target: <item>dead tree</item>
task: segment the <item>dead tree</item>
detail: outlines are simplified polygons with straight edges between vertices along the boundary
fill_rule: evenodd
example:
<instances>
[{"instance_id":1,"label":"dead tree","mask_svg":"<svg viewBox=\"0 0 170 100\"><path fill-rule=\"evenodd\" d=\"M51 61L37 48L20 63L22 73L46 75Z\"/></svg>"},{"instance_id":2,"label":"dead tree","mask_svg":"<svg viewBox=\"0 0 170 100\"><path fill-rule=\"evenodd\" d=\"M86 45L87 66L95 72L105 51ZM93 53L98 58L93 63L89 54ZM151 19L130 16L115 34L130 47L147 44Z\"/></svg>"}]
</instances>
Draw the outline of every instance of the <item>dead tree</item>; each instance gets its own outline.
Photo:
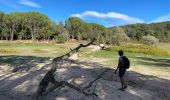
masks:
<instances>
[{"instance_id":1,"label":"dead tree","mask_svg":"<svg viewBox=\"0 0 170 100\"><path fill-rule=\"evenodd\" d=\"M96 96L98 95L94 93L94 91L90 93L86 92L86 90L92 86L94 82L98 80L108 69L106 69L95 79L86 86L82 88L78 87L75 86L71 84L66 81L59 81L55 80L54 75L55 77L55 72L57 69L58 67L59 69L59 63L62 62L62 61L67 59L72 55L80 50L80 48L89 46L90 45L96 40L94 38L91 42L85 45L83 44L81 44L77 47L73 49L70 49L72 50L64 55L54 58L51 65L51 69L47 72L41 81L38 87L37 92L35 98L37 100L41 100L41 97L58 88L63 86L67 86L76 90L81 93L82 93L87 96L94 95L92 96ZM50 82L51 83L54 85L52 87L47 89L47 88Z\"/></svg>"},{"instance_id":2,"label":"dead tree","mask_svg":"<svg viewBox=\"0 0 170 100\"><path fill-rule=\"evenodd\" d=\"M104 45L102 47L99 43L98 45L102 51L103 50L106 48Z\"/></svg>"}]
</instances>

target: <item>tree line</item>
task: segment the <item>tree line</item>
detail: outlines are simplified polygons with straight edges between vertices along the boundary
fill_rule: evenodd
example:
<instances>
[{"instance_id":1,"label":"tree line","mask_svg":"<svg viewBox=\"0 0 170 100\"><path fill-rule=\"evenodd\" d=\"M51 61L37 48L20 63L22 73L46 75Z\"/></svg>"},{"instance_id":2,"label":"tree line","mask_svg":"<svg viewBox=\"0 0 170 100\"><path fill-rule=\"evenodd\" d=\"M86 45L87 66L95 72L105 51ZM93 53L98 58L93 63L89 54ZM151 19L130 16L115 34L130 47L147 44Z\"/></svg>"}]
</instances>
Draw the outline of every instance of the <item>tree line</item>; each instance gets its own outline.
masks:
<instances>
[{"instance_id":1,"label":"tree line","mask_svg":"<svg viewBox=\"0 0 170 100\"><path fill-rule=\"evenodd\" d=\"M133 40L139 41L143 38L141 37L148 35L148 34L153 36L164 42L170 42L170 22L147 24L138 24L128 25L117 27L113 27L107 28L102 25L95 23L89 23L85 22L81 19L76 17L71 17L67 19L63 22L56 23L50 20L51 19L47 16L38 12L15 12L8 14L3 13L5 12L0 12L0 40L57 40L63 42L71 40L69 39L84 40L89 41L93 39L94 37L96 38L96 42L100 43L109 44L115 44L119 45L128 41Z\"/></svg>"},{"instance_id":2,"label":"tree line","mask_svg":"<svg viewBox=\"0 0 170 100\"><path fill-rule=\"evenodd\" d=\"M3 40L22 40L22 39L26 40L30 39L34 40L38 39L50 39L53 34L54 34L56 30L56 26L54 22L51 21L48 17L48 16L42 14L37 12L26 12L20 13L22 12L16 12L8 14L4 14L3 12L0 12L0 39Z\"/></svg>"},{"instance_id":3,"label":"tree line","mask_svg":"<svg viewBox=\"0 0 170 100\"><path fill-rule=\"evenodd\" d=\"M143 36L150 35L156 37L158 39L160 40L158 41L165 42L170 42L170 21L166 21L168 22L153 23L149 24L136 24L121 26L125 32L131 39L139 41L141 40Z\"/></svg>"}]
</instances>

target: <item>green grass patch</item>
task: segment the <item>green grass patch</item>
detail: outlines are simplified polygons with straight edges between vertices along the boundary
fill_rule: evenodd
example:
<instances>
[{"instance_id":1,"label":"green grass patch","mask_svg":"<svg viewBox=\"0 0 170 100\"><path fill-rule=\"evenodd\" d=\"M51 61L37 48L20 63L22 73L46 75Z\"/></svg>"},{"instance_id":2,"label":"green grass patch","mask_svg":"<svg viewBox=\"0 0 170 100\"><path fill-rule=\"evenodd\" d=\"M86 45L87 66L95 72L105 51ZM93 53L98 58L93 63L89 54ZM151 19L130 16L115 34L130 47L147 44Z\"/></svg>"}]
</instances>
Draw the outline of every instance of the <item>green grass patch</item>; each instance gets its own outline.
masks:
<instances>
[{"instance_id":1,"label":"green grass patch","mask_svg":"<svg viewBox=\"0 0 170 100\"><path fill-rule=\"evenodd\" d=\"M105 50L100 50L86 54L85 53L84 57L94 56L92 57L99 58L110 58L119 57L117 51L116 50L112 50L108 49L110 50L107 49ZM130 52L125 52L125 55L129 57L135 57L141 55L139 56L143 56L143 54L136 53Z\"/></svg>"},{"instance_id":2,"label":"green grass patch","mask_svg":"<svg viewBox=\"0 0 170 100\"><path fill-rule=\"evenodd\" d=\"M165 49L158 48L154 46L144 45L143 44L135 45L130 44L128 45L117 46L113 46L111 47L106 49L106 50L111 51L116 51L120 50L120 49L125 51L126 52L134 53L138 53L150 55L157 56L170 56L170 53L169 55L168 51L164 50Z\"/></svg>"},{"instance_id":3,"label":"green grass patch","mask_svg":"<svg viewBox=\"0 0 170 100\"><path fill-rule=\"evenodd\" d=\"M47 43L49 44L45 43L0 43L0 55L26 55L31 56L46 57L54 57L62 55L70 50L73 46L73 45L60 44L52 43Z\"/></svg>"},{"instance_id":4,"label":"green grass patch","mask_svg":"<svg viewBox=\"0 0 170 100\"><path fill-rule=\"evenodd\" d=\"M111 58L115 56L117 56L117 52L110 51L106 50L98 50L100 51L93 52L92 55L94 55L94 57L101 58ZM92 54L90 54L90 55L91 55Z\"/></svg>"},{"instance_id":5,"label":"green grass patch","mask_svg":"<svg viewBox=\"0 0 170 100\"><path fill-rule=\"evenodd\" d=\"M40 48L33 48L33 51L38 53L43 52L45 51Z\"/></svg>"}]
</instances>

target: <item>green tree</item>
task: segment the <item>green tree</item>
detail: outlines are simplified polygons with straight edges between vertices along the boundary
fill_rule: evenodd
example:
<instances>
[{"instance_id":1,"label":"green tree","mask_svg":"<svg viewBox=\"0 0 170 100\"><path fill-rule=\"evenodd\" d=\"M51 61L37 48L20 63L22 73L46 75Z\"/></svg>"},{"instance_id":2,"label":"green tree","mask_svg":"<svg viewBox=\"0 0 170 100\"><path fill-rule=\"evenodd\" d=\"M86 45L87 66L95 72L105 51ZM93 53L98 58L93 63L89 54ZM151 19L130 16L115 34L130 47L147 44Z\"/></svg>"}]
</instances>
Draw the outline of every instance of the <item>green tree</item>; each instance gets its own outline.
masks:
<instances>
[{"instance_id":1,"label":"green tree","mask_svg":"<svg viewBox=\"0 0 170 100\"><path fill-rule=\"evenodd\" d=\"M21 13L13 12L15 13L8 14L4 16L4 20L5 26L6 26L8 30L7 30L10 34L10 40L13 40L14 38L14 34L15 34L20 22L19 21L20 16L19 18L20 14Z\"/></svg>"},{"instance_id":2,"label":"green tree","mask_svg":"<svg viewBox=\"0 0 170 100\"><path fill-rule=\"evenodd\" d=\"M69 34L68 30L65 29L63 24L59 23L57 26L56 33L57 36L61 34L65 34L63 35L66 39L67 42L69 39Z\"/></svg>"},{"instance_id":3,"label":"green tree","mask_svg":"<svg viewBox=\"0 0 170 100\"><path fill-rule=\"evenodd\" d=\"M60 34L56 36L55 35L55 40L60 43L63 43L67 41L67 35L65 34Z\"/></svg>"},{"instance_id":4,"label":"green tree","mask_svg":"<svg viewBox=\"0 0 170 100\"><path fill-rule=\"evenodd\" d=\"M28 28L30 31L32 40L38 39L37 38L42 36L43 34L44 36L44 32L41 32L51 27L47 26L50 24L48 23L51 23L49 18L47 16L37 12L28 12L26 13L27 15L26 20L26 24Z\"/></svg>"},{"instance_id":5,"label":"green tree","mask_svg":"<svg viewBox=\"0 0 170 100\"><path fill-rule=\"evenodd\" d=\"M113 44L120 45L125 43L129 41L130 39L121 27L114 27L112 28L113 36L112 38Z\"/></svg>"},{"instance_id":6,"label":"green tree","mask_svg":"<svg viewBox=\"0 0 170 100\"><path fill-rule=\"evenodd\" d=\"M81 33L83 29L84 24L85 25L83 21L79 18L75 17L71 17L67 19L65 23L67 24L65 24L67 31L68 29L71 39L75 39L80 40L81 38Z\"/></svg>"},{"instance_id":7,"label":"green tree","mask_svg":"<svg viewBox=\"0 0 170 100\"><path fill-rule=\"evenodd\" d=\"M3 33L2 33L4 21L3 20L4 14L5 16L4 12L0 12L0 35L1 41L3 37Z\"/></svg>"},{"instance_id":8,"label":"green tree","mask_svg":"<svg viewBox=\"0 0 170 100\"><path fill-rule=\"evenodd\" d=\"M101 43L101 40L104 41L103 38L105 37L103 35L106 29L103 25L98 24L94 23L91 23L92 27L92 34L94 34L93 37L94 35L93 39L95 36L97 43Z\"/></svg>"}]
</instances>

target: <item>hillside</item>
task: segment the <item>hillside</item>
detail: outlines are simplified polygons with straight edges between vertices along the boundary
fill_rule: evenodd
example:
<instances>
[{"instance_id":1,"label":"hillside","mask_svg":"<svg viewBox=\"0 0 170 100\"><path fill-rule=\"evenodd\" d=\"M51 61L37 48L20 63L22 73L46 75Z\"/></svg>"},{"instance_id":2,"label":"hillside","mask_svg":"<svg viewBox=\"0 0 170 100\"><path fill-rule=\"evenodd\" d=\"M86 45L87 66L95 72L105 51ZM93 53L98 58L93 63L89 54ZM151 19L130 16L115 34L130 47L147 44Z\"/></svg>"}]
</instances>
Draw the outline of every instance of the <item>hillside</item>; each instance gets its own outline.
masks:
<instances>
[{"instance_id":1,"label":"hillside","mask_svg":"<svg viewBox=\"0 0 170 100\"><path fill-rule=\"evenodd\" d=\"M165 42L170 42L170 21L168 21L166 22L153 23L147 24L133 24L129 25L121 26L124 30L126 34L133 39L135 39L140 40L142 36L149 34L154 36L158 38L160 41Z\"/></svg>"}]
</instances>

